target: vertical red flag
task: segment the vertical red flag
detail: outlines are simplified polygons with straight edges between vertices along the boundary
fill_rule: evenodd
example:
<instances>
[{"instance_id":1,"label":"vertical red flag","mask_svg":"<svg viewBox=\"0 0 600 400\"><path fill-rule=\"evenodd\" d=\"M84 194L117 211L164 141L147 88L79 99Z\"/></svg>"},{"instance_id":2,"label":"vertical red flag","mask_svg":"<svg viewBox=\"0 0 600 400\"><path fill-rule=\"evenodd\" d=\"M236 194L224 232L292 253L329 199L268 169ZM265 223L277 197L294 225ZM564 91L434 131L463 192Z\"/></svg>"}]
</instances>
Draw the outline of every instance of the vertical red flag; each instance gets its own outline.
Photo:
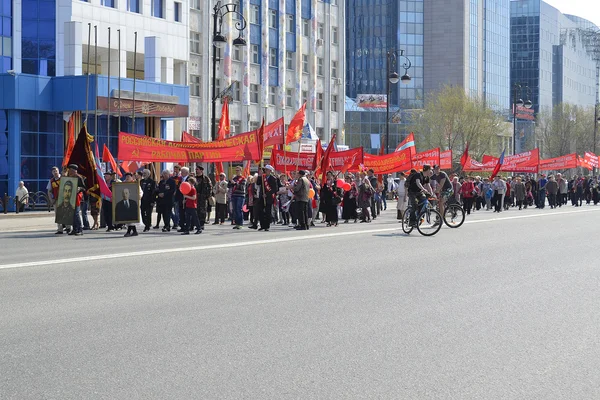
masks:
<instances>
[{"instance_id":1,"label":"vertical red flag","mask_svg":"<svg viewBox=\"0 0 600 400\"><path fill-rule=\"evenodd\" d=\"M202 140L192 135L185 131L182 131L182 142L189 143L202 143Z\"/></svg>"},{"instance_id":2,"label":"vertical red flag","mask_svg":"<svg viewBox=\"0 0 600 400\"><path fill-rule=\"evenodd\" d=\"M411 149L411 156L413 155L412 154L416 154L416 148L415 144L414 133L412 132L396 147L395 152L398 152L403 150L409 148Z\"/></svg>"},{"instance_id":3,"label":"vertical red flag","mask_svg":"<svg viewBox=\"0 0 600 400\"><path fill-rule=\"evenodd\" d=\"M64 155L62 164L63 168L67 166L75 144L74 125L74 116L72 113L68 122L68 133L67 146Z\"/></svg>"},{"instance_id":4,"label":"vertical red flag","mask_svg":"<svg viewBox=\"0 0 600 400\"><path fill-rule=\"evenodd\" d=\"M494 179L500 170L504 162L504 156L505 152L504 149L494 169L490 178L490 179Z\"/></svg>"},{"instance_id":5,"label":"vertical red flag","mask_svg":"<svg viewBox=\"0 0 600 400\"><path fill-rule=\"evenodd\" d=\"M106 144L104 144L102 157L102 161L110 164L112 171L116 173L120 178L122 175L116 161L110 152Z\"/></svg>"},{"instance_id":6,"label":"vertical red flag","mask_svg":"<svg viewBox=\"0 0 600 400\"><path fill-rule=\"evenodd\" d=\"M223 104L221 116L219 122L217 134L217 140L222 140L226 138L230 133L230 122L228 105L228 101L226 98Z\"/></svg>"},{"instance_id":7,"label":"vertical red flag","mask_svg":"<svg viewBox=\"0 0 600 400\"><path fill-rule=\"evenodd\" d=\"M315 177L318 177L321 171L322 160L323 156L323 150L320 139L318 139L317 138L315 159L314 172Z\"/></svg>"},{"instance_id":8,"label":"vertical red flag","mask_svg":"<svg viewBox=\"0 0 600 400\"><path fill-rule=\"evenodd\" d=\"M462 167L464 168L469 158L469 142L467 142L466 146L460 161Z\"/></svg>"},{"instance_id":9,"label":"vertical red flag","mask_svg":"<svg viewBox=\"0 0 600 400\"><path fill-rule=\"evenodd\" d=\"M260 165L260 164L263 160L264 154L264 142L265 126L265 122L263 117L261 127L259 128L258 135L258 139L257 137L258 142L260 159L255 162Z\"/></svg>"},{"instance_id":10,"label":"vertical red flag","mask_svg":"<svg viewBox=\"0 0 600 400\"><path fill-rule=\"evenodd\" d=\"M329 168L331 152L333 151L335 146L334 146L336 135L334 134L331 139L329 144L324 154L321 166L321 182L324 183L326 182L326 175Z\"/></svg>"},{"instance_id":11,"label":"vertical red flag","mask_svg":"<svg viewBox=\"0 0 600 400\"><path fill-rule=\"evenodd\" d=\"M246 165L243 171L242 175L244 178L248 178L250 175L250 170L252 161L248 160L250 161L246 161Z\"/></svg>"},{"instance_id":12,"label":"vertical red flag","mask_svg":"<svg viewBox=\"0 0 600 400\"><path fill-rule=\"evenodd\" d=\"M288 128L285 141L286 145L293 142L297 141L301 139L304 127L306 114L306 104L305 102L297 112L291 121Z\"/></svg>"}]
</instances>

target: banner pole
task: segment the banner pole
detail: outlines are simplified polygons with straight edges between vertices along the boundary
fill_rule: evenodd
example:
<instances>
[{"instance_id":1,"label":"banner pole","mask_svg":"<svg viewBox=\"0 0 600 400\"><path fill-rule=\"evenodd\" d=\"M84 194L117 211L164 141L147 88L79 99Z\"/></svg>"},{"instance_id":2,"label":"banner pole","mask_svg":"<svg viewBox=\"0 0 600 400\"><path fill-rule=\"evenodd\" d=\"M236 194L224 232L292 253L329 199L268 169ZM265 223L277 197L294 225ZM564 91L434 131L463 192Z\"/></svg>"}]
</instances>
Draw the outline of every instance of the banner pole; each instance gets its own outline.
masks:
<instances>
[{"instance_id":1,"label":"banner pole","mask_svg":"<svg viewBox=\"0 0 600 400\"><path fill-rule=\"evenodd\" d=\"M120 74L121 68L121 30L119 29L117 30L118 34L118 131L121 132L121 72Z\"/></svg>"},{"instance_id":2,"label":"banner pole","mask_svg":"<svg viewBox=\"0 0 600 400\"><path fill-rule=\"evenodd\" d=\"M95 43L94 41L95 53L94 60L95 66L94 70L95 76L95 108L94 112L95 116L94 127L94 136L98 136L98 84L97 61L97 25L95 25L94 28Z\"/></svg>"},{"instance_id":3,"label":"banner pole","mask_svg":"<svg viewBox=\"0 0 600 400\"><path fill-rule=\"evenodd\" d=\"M86 114L85 118L84 123L87 127L87 122L89 110L89 84L90 68L89 64L90 62L91 40L91 23L88 23L88 37L87 60L87 64L86 91Z\"/></svg>"},{"instance_id":4,"label":"banner pole","mask_svg":"<svg viewBox=\"0 0 600 400\"><path fill-rule=\"evenodd\" d=\"M111 29L112 28L108 27L108 59L107 82L107 89L108 87L107 96L108 100L107 111L107 145L110 149L110 117L111 119L110 110L111 97L110 92L110 77L111 55Z\"/></svg>"},{"instance_id":5,"label":"banner pole","mask_svg":"<svg viewBox=\"0 0 600 400\"><path fill-rule=\"evenodd\" d=\"M137 30L134 34L134 53L133 80L132 111L132 133L135 134L135 100L136 78L136 72L137 50Z\"/></svg>"}]
</instances>

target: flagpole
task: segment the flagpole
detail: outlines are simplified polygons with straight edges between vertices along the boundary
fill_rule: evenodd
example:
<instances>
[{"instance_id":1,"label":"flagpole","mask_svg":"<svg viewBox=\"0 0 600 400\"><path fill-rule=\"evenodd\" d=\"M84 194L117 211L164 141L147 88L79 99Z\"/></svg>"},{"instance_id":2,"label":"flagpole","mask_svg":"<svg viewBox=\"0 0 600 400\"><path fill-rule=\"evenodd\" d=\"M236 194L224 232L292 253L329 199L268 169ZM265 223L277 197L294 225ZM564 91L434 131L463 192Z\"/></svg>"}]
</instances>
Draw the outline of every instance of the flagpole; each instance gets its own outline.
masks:
<instances>
[{"instance_id":1,"label":"flagpole","mask_svg":"<svg viewBox=\"0 0 600 400\"><path fill-rule=\"evenodd\" d=\"M94 32L95 40L94 44L95 48L95 55L94 60L95 66L94 70L95 74L95 107L94 114L95 112L94 131L94 135L98 137L98 84L97 61L97 25L95 25L94 28Z\"/></svg>"},{"instance_id":2,"label":"flagpole","mask_svg":"<svg viewBox=\"0 0 600 400\"><path fill-rule=\"evenodd\" d=\"M302 141L302 136L298 142L297 162L296 171L299 171L300 157L300 153Z\"/></svg>"},{"instance_id":3,"label":"flagpole","mask_svg":"<svg viewBox=\"0 0 600 400\"><path fill-rule=\"evenodd\" d=\"M135 134L135 100L136 78L136 71L137 49L137 30L134 34L134 74L133 81L132 110L132 133Z\"/></svg>"},{"instance_id":4,"label":"flagpole","mask_svg":"<svg viewBox=\"0 0 600 400\"><path fill-rule=\"evenodd\" d=\"M86 88L86 116L83 124L87 126L87 122L89 110L89 83L90 69L89 65L90 61L91 36L91 23L88 23L88 34L87 63L87 67Z\"/></svg>"},{"instance_id":5,"label":"flagpole","mask_svg":"<svg viewBox=\"0 0 600 400\"><path fill-rule=\"evenodd\" d=\"M118 131L121 132L121 76L120 72L121 66L121 30L119 29L117 30L118 34Z\"/></svg>"},{"instance_id":6,"label":"flagpole","mask_svg":"<svg viewBox=\"0 0 600 400\"><path fill-rule=\"evenodd\" d=\"M111 101L110 90L110 77L111 55L110 57L111 49L111 29L112 28L108 27L108 60L107 83L107 89L108 87L107 96L108 101L107 112L107 142L110 146L110 105Z\"/></svg>"}]
</instances>

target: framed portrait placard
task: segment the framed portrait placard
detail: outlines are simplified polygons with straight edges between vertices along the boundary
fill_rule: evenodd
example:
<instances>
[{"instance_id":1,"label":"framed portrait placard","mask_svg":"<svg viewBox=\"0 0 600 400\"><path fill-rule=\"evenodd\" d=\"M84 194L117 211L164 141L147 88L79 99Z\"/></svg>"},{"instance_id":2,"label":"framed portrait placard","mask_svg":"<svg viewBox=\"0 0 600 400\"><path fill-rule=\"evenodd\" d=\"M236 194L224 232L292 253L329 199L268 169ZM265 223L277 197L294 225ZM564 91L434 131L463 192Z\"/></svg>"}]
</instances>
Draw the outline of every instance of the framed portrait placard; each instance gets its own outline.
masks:
<instances>
[{"instance_id":1,"label":"framed portrait placard","mask_svg":"<svg viewBox=\"0 0 600 400\"><path fill-rule=\"evenodd\" d=\"M57 224L68 225L72 225L76 209L76 201L78 190L78 177L73 177L61 176L60 181L58 195L55 205L55 221Z\"/></svg>"},{"instance_id":2,"label":"framed portrait placard","mask_svg":"<svg viewBox=\"0 0 600 400\"><path fill-rule=\"evenodd\" d=\"M140 219L140 203L139 184L136 180L135 182L115 182L112 186L112 194L113 220L115 224L139 223Z\"/></svg>"}]
</instances>

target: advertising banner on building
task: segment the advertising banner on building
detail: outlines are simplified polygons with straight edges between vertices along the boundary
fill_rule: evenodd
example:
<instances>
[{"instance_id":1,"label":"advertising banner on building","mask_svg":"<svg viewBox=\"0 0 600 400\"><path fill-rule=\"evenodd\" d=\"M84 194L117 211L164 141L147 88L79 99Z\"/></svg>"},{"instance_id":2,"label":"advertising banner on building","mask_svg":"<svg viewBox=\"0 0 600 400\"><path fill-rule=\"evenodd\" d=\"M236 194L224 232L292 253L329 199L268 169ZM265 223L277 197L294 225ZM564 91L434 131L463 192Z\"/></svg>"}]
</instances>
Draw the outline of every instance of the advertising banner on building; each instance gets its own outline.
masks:
<instances>
[{"instance_id":1,"label":"advertising banner on building","mask_svg":"<svg viewBox=\"0 0 600 400\"><path fill-rule=\"evenodd\" d=\"M358 94L356 100L357 106L363 108L386 108L387 104L387 95L381 94Z\"/></svg>"},{"instance_id":2,"label":"advertising banner on building","mask_svg":"<svg viewBox=\"0 0 600 400\"><path fill-rule=\"evenodd\" d=\"M260 149L258 141L258 129L222 140L202 143L192 143L176 142L120 132L119 139L118 159L134 161L169 162L238 162L246 160L255 160L260 159Z\"/></svg>"}]
</instances>

